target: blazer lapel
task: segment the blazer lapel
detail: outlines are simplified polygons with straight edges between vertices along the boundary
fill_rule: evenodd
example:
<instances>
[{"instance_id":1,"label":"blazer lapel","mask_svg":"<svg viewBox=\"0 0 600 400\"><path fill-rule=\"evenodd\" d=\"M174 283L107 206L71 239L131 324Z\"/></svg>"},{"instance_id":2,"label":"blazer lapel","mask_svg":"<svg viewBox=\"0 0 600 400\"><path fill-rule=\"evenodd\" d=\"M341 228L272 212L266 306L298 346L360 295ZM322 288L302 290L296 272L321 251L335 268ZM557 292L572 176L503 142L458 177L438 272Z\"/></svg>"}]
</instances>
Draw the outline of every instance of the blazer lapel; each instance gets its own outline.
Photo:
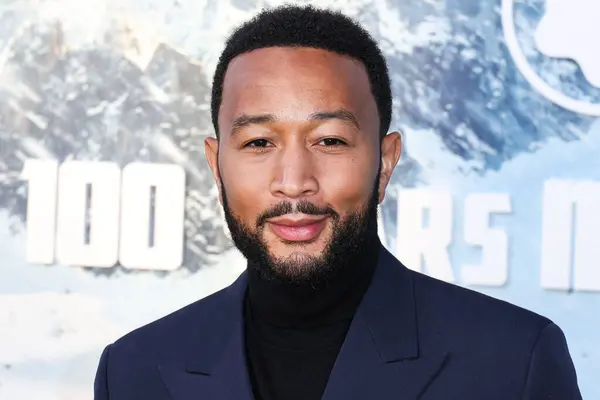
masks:
<instances>
[{"instance_id":1,"label":"blazer lapel","mask_svg":"<svg viewBox=\"0 0 600 400\"><path fill-rule=\"evenodd\" d=\"M189 350L184 359L185 363L164 363L159 366L159 371L172 400L196 400L200 399L211 400L227 399L252 400L253 396L246 363L242 309L244 296L247 284L245 272L233 285L226 289L225 300L222 304L214 305L214 319L200 321L203 326L196 327L196 332L190 332L188 343L182 345Z\"/></svg>"},{"instance_id":2,"label":"blazer lapel","mask_svg":"<svg viewBox=\"0 0 600 400\"><path fill-rule=\"evenodd\" d=\"M419 349L415 301L412 277L406 268L399 263L389 252L382 247L377 268L370 287L367 291L358 309L332 371L323 399L328 400L377 399L418 400L449 360L449 353L429 354L423 349Z\"/></svg>"}]
</instances>

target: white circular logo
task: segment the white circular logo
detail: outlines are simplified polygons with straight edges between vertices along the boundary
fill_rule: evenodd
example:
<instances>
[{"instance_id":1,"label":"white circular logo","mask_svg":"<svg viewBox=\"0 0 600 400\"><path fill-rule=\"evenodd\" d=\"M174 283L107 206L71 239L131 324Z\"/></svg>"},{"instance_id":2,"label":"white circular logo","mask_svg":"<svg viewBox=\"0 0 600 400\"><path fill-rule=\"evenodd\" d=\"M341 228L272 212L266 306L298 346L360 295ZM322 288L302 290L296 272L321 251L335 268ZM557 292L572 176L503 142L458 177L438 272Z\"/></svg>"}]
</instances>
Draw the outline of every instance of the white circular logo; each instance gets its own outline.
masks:
<instances>
[{"instance_id":1,"label":"white circular logo","mask_svg":"<svg viewBox=\"0 0 600 400\"><path fill-rule=\"evenodd\" d=\"M600 117L600 104L597 104L579 100L572 98L555 89L542 79L531 66L524 54L518 42L514 20L515 4L515 0L502 0L501 9L501 18L506 45L514 61L517 68L534 89L550 101L568 110L589 116Z\"/></svg>"}]
</instances>

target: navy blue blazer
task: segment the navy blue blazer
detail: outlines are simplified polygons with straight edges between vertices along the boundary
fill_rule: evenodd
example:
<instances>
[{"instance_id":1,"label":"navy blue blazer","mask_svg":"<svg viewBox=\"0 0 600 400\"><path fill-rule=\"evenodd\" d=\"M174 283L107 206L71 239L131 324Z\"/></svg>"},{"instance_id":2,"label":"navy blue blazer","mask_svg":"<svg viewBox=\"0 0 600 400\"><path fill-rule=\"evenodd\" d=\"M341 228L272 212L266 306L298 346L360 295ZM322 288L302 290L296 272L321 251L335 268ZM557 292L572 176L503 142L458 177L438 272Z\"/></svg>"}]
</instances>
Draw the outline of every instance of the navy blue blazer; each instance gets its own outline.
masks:
<instances>
[{"instance_id":1,"label":"navy blue blazer","mask_svg":"<svg viewBox=\"0 0 600 400\"><path fill-rule=\"evenodd\" d=\"M581 399L574 368L562 330L548 319L499 300L419 274L406 268L382 247L380 260L371 284L357 310L330 376L323 400L454 400L490 400L535 399L572 400ZM242 305L247 284L245 272L231 286L128 334L107 347L101 357L94 385L95 400L249 400L253 398L245 360Z\"/></svg>"}]
</instances>

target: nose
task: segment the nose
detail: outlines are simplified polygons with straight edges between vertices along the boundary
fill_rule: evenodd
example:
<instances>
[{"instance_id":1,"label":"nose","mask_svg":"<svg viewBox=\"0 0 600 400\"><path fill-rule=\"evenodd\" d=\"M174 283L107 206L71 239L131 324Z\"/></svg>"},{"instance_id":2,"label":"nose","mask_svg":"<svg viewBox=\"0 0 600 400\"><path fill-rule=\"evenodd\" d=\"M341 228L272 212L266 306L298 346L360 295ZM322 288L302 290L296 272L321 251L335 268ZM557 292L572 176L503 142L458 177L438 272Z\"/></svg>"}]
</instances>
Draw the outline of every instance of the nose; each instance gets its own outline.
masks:
<instances>
[{"instance_id":1,"label":"nose","mask_svg":"<svg viewBox=\"0 0 600 400\"><path fill-rule=\"evenodd\" d=\"M317 193L319 189L319 185L315 175L315 160L309 149L307 149L303 146L299 145L281 151L276 159L270 189L271 193L276 197L283 198L297 199L311 196Z\"/></svg>"}]
</instances>

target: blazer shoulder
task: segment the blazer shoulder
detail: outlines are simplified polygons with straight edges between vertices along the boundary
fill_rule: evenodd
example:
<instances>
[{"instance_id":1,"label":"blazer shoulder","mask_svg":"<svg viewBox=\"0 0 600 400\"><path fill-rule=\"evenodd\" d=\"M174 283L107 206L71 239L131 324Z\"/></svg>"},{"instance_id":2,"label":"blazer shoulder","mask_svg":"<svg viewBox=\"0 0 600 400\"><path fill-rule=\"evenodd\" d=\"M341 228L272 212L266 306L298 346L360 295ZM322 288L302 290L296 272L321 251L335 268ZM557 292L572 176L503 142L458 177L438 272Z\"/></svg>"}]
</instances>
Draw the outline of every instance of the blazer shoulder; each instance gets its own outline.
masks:
<instances>
[{"instance_id":1,"label":"blazer shoulder","mask_svg":"<svg viewBox=\"0 0 600 400\"><path fill-rule=\"evenodd\" d=\"M455 373L464 376L464 371L473 371L478 379L477 384L492 388L499 384L498 390L509 390L515 395L510 398L540 398L581 399L578 388L576 375L563 331L551 320L534 312L502 300L409 270L414 294L419 345L421 351L434 353L450 352Z\"/></svg>"},{"instance_id":2,"label":"blazer shoulder","mask_svg":"<svg viewBox=\"0 0 600 400\"><path fill-rule=\"evenodd\" d=\"M446 322L456 323L470 328L475 331L483 331L487 334L493 335L495 331L499 334L515 335L526 334L536 338L552 321L544 316L516 305L467 288L433 278L415 271L409 270L413 278L416 302L418 309L419 315L441 315Z\"/></svg>"},{"instance_id":3,"label":"blazer shoulder","mask_svg":"<svg viewBox=\"0 0 600 400\"><path fill-rule=\"evenodd\" d=\"M138 348L163 347L165 343L172 343L177 341L180 336L184 336L187 332L195 330L199 327L211 326L214 321L214 315L223 310L231 297L231 285L192 303L156 320L131 331L114 342L111 346L113 349L133 347Z\"/></svg>"}]
</instances>

